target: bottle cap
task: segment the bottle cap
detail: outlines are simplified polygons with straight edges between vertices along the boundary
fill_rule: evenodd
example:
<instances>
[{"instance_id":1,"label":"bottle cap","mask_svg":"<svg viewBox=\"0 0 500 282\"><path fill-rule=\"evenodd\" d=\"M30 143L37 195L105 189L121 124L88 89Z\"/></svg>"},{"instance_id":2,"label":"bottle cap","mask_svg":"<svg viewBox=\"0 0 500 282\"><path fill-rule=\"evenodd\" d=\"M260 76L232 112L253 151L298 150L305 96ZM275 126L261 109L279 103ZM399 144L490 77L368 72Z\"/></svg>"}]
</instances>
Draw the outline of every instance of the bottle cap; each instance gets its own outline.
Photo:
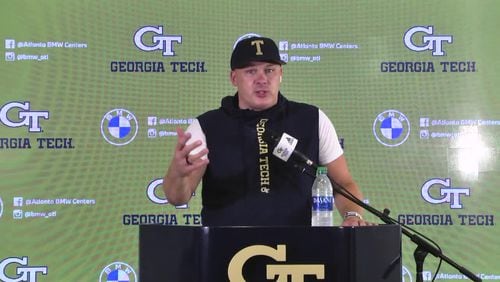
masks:
<instances>
[{"instance_id":1,"label":"bottle cap","mask_svg":"<svg viewBox=\"0 0 500 282\"><path fill-rule=\"evenodd\" d=\"M319 166L317 169L317 175L326 175L327 173L327 168L323 166Z\"/></svg>"}]
</instances>

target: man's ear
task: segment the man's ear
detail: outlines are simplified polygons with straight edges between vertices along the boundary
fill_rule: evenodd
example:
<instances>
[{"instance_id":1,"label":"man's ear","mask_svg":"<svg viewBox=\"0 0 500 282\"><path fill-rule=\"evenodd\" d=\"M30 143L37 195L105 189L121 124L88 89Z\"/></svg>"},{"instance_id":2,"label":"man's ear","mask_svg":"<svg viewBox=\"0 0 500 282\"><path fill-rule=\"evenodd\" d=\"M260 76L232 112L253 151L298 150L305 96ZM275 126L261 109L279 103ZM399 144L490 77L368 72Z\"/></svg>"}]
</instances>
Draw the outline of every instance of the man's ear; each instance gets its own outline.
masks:
<instances>
[{"instance_id":1,"label":"man's ear","mask_svg":"<svg viewBox=\"0 0 500 282\"><path fill-rule=\"evenodd\" d=\"M235 73L232 69L229 74L229 77L231 82L233 86L236 86L236 78Z\"/></svg>"}]
</instances>

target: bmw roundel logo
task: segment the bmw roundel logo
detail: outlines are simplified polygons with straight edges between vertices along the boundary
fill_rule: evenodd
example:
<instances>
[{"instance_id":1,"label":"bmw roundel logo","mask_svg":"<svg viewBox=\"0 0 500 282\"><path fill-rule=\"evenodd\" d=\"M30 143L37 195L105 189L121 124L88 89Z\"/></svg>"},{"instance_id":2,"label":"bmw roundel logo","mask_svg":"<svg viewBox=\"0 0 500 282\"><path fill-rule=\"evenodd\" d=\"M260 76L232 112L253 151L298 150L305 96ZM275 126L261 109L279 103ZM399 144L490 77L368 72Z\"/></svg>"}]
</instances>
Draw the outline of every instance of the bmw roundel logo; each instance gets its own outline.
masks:
<instances>
[{"instance_id":1,"label":"bmw roundel logo","mask_svg":"<svg viewBox=\"0 0 500 282\"><path fill-rule=\"evenodd\" d=\"M405 142L409 136L410 132L410 124L408 118L402 113L396 110L386 110L378 115L374 121L373 126L373 131L374 135L378 142L386 146L391 147L399 146Z\"/></svg>"},{"instance_id":2,"label":"bmw roundel logo","mask_svg":"<svg viewBox=\"0 0 500 282\"><path fill-rule=\"evenodd\" d=\"M137 134L139 126L136 118L133 113L125 109L113 109L105 114L102 119L101 124L101 133L105 140L109 143L116 146L122 146L128 144L133 141Z\"/></svg>"},{"instance_id":3,"label":"bmw roundel logo","mask_svg":"<svg viewBox=\"0 0 500 282\"><path fill-rule=\"evenodd\" d=\"M129 265L123 262L113 262L105 267L101 272L99 279L99 282L137 282L137 276L133 268Z\"/></svg>"}]
</instances>

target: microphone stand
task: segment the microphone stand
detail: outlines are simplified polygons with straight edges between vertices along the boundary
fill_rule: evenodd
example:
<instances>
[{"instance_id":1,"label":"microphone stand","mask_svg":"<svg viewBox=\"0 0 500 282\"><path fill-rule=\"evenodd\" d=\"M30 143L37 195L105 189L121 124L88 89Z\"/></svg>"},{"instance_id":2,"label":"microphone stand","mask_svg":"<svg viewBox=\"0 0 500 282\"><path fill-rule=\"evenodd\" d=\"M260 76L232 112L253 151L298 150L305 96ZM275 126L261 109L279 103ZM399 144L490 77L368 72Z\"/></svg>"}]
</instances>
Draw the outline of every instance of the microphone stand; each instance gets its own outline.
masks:
<instances>
[{"instance_id":1,"label":"microphone stand","mask_svg":"<svg viewBox=\"0 0 500 282\"><path fill-rule=\"evenodd\" d=\"M388 224L396 224L400 226L403 234L416 244L417 246L414 252L414 257L416 262L417 278L416 282L423 282L423 276L422 276L424 260L428 253L432 254L434 256L443 260L473 281L483 281L470 271L442 253L441 249L437 248L431 244L420 235L411 232L409 227L390 217L389 215L390 211L386 208L383 213L362 201L353 195L344 187L331 179L333 191L343 196L352 202L378 217L379 219ZM293 165L304 173L314 178L317 176L306 169L306 164L300 165L296 163ZM317 164L307 165L317 171Z\"/></svg>"}]
</instances>

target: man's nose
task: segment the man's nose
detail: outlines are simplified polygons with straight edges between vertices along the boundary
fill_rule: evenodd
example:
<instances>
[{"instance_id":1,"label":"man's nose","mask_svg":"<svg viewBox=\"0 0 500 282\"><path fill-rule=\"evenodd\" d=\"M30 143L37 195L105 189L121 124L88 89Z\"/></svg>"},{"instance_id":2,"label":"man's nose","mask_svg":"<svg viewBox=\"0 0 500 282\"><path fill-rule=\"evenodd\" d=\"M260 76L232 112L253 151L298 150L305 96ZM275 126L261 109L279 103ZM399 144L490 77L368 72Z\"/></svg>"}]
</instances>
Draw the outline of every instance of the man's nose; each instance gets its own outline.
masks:
<instances>
[{"instance_id":1,"label":"man's nose","mask_svg":"<svg viewBox=\"0 0 500 282\"><path fill-rule=\"evenodd\" d=\"M266 74L262 71L261 71L257 73L256 80L255 78L256 83L267 83L267 78Z\"/></svg>"}]
</instances>

